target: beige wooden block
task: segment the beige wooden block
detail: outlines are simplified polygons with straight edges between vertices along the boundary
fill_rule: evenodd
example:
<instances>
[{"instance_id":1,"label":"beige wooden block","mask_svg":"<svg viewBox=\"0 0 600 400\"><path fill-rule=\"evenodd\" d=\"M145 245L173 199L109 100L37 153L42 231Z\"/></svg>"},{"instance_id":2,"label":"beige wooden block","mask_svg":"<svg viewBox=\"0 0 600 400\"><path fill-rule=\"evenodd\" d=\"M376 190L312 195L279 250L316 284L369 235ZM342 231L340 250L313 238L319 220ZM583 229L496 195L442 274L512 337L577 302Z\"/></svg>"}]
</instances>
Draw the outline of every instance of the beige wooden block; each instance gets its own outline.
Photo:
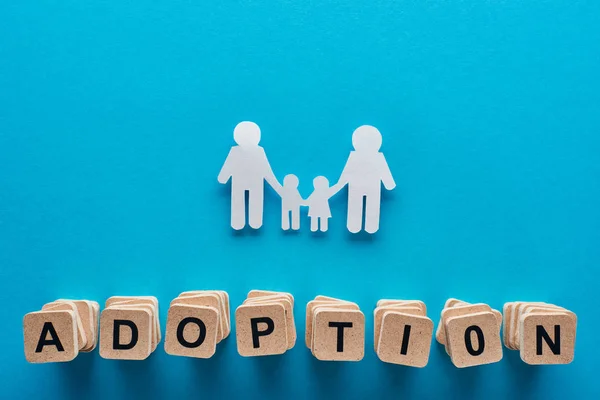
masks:
<instances>
[{"instance_id":1,"label":"beige wooden block","mask_svg":"<svg viewBox=\"0 0 600 400\"><path fill-rule=\"evenodd\" d=\"M54 310L50 311L41 311L29 313L25 315L23 321L25 359L29 362L34 363L65 362L73 360L78 354L79 345L77 337L77 329L75 317L75 313L70 310Z\"/></svg>"},{"instance_id":2,"label":"beige wooden block","mask_svg":"<svg viewBox=\"0 0 600 400\"><path fill-rule=\"evenodd\" d=\"M77 328L79 351L86 348L87 344L87 339L86 335L81 318L76 305L72 302L54 302L45 304L42 308L42 311L48 311L52 310L59 311L64 310L73 311Z\"/></svg>"},{"instance_id":3,"label":"beige wooden block","mask_svg":"<svg viewBox=\"0 0 600 400\"><path fill-rule=\"evenodd\" d=\"M523 302L516 305L515 310L515 325L512 331L512 343L515 348L518 349L520 348L520 320L523 315L530 312L531 310L544 311L542 312L551 311L556 311L565 312L569 313L569 311L561 307L556 306L548 303L538 302Z\"/></svg>"},{"instance_id":4,"label":"beige wooden block","mask_svg":"<svg viewBox=\"0 0 600 400\"><path fill-rule=\"evenodd\" d=\"M93 336L92 341L88 337L86 349L79 350L84 353L92 352L97 346L99 339L99 329L98 331L100 313L99 306L98 302L85 300L86 302L90 304L92 321L92 326Z\"/></svg>"},{"instance_id":5,"label":"beige wooden block","mask_svg":"<svg viewBox=\"0 0 600 400\"><path fill-rule=\"evenodd\" d=\"M223 334L223 339L227 338L231 331L231 325L230 310L229 297L227 292L217 290L212 292L218 293L221 298L221 302L222 306L220 310L219 309L220 318L224 320L225 330Z\"/></svg>"},{"instance_id":6,"label":"beige wooden block","mask_svg":"<svg viewBox=\"0 0 600 400\"><path fill-rule=\"evenodd\" d=\"M530 313L522 315L519 322L521 335L520 336L520 354L521 358L525 363L534 365L545 364L568 364L573 361L576 333L577 319L574 313L546 311L548 312L540 312Z\"/></svg>"},{"instance_id":7,"label":"beige wooden block","mask_svg":"<svg viewBox=\"0 0 600 400\"><path fill-rule=\"evenodd\" d=\"M511 323L510 337L509 341L512 349L519 349L519 321L523 311L523 307L534 305L537 306L550 306L555 307L550 304L542 302L524 302L520 301L518 302L514 302L512 306L511 317L512 325Z\"/></svg>"},{"instance_id":8,"label":"beige wooden block","mask_svg":"<svg viewBox=\"0 0 600 400\"><path fill-rule=\"evenodd\" d=\"M104 309L101 314L100 321L100 333L99 352L100 356L107 359L144 360L152 353L153 338L152 338L153 316L151 312L146 308L118 308L115 306Z\"/></svg>"},{"instance_id":9,"label":"beige wooden block","mask_svg":"<svg viewBox=\"0 0 600 400\"><path fill-rule=\"evenodd\" d=\"M424 316L403 313L402 311L387 310L382 317L381 332L377 346L377 354L380 359L385 362L422 368L427 365L429 357L433 333L433 324L432 320Z\"/></svg>"},{"instance_id":10,"label":"beige wooden block","mask_svg":"<svg viewBox=\"0 0 600 400\"><path fill-rule=\"evenodd\" d=\"M513 342L513 338L515 326L518 326L518 320L519 319L515 320L516 312L516 305L520 302L512 302L510 305L507 313L509 316L506 322L507 324L506 328L507 335L506 333L508 345L510 349L516 350L517 348Z\"/></svg>"},{"instance_id":11,"label":"beige wooden block","mask_svg":"<svg viewBox=\"0 0 600 400\"><path fill-rule=\"evenodd\" d=\"M360 361L364 357L365 337L365 318L363 313L358 310L345 310L333 308L319 308L314 312L313 330L314 328L313 349L313 353L316 358L320 360L331 361Z\"/></svg>"},{"instance_id":12,"label":"beige wooden block","mask_svg":"<svg viewBox=\"0 0 600 400\"><path fill-rule=\"evenodd\" d=\"M499 335L501 332L501 328L503 320L503 316L501 312L499 310L493 309L491 310L495 317L498 325Z\"/></svg>"},{"instance_id":13,"label":"beige wooden block","mask_svg":"<svg viewBox=\"0 0 600 400\"><path fill-rule=\"evenodd\" d=\"M326 296L319 295L315 297L315 299L307 303L305 316L306 320L305 327L306 327L305 334L305 341L308 348L312 340L312 328L314 308L321 306L328 305L335 307L340 305L344 305L346 309L352 309L359 310L359 306L355 303L343 300L333 298Z\"/></svg>"},{"instance_id":14,"label":"beige wooden block","mask_svg":"<svg viewBox=\"0 0 600 400\"><path fill-rule=\"evenodd\" d=\"M511 349L518 350L519 344L518 334L519 322L519 317L520 309L523 305L529 302L515 302L511 305L510 316L510 328L508 332L508 337L509 345ZM544 304L542 303L529 303L532 304Z\"/></svg>"},{"instance_id":15,"label":"beige wooden block","mask_svg":"<svg viewBox=\"0 0 600 400\"><path fill-rule=\"evenodd\" d=\"M158 299L153 296L112 296L105 301L105 309L115 304L124 304L134 302L139 302L143 304L152 304L158 312L159 306Z\"/></svg>"},{"instance_id":16,"label":"beige wooden block","mask_svg":"<svg viewBox=\"0 0 600 400\"><path fill-rule=\"evenodd\" d=\"M156 323L157 319L156 314L156 310L153 304L146 302L142 300L143 302L139 303L134 301L132 302L117 302L112 304L108 309L116 308L121 310L134 309L134 310L141 309L147 310L150 314L152 318L152 322L150 326L151 352L154 352L156 349L160 340L160 336L158 330L160 330L160 324L157 329Z\"/></svg>"},{"instance_id":17,"label":"beige wooden block","mask_svg":"<svg viewBox=\"0 0 600 400\"><path fill-rule=\"evenodd\" d=\"M93 342L90 347L87 348L83 351L88 352L93 351L97 346L99 339L99 328L100 308L98 303L94 301L87 301L90 303L92 310L92 327L94 333Z\"/></svg>"},{"instance_id":18,"label":"beige wooden block","mask_svg":"<svg viewBox=\"0 0 600 400\"><path fill-rule=\"evenodd\" d=\"M220 293L224 302L225 307L224 316L227 323L227 330L225 333L224 338L228 337L231 331L231 319L229 295L226 291L216 291ZM223 315L220 316L223 318Z\"/></svg>"},{"instance_id":19,"label":"beige wooden block","mask_svg":"<svg viewBox=\"0 0 600 400\"><path fill-rule=\"evenodd\" d=\"M337 302L349 302L347 301L342 299L326 296L321 295L317 295L314 300L325 300Z\"/></svg>"},{"instance_id":20,"label":"beige wooden block","mask_svg":"<svg viewBox=\"0 0 600 400\"><path fill-rule=\"evenodd\" d=\"M291 302L293 308L294 304L294 298L292 294L290 293L285 292L281 292L262 290L252 290L247 294L247 299L248 299L267 296L274 295L283 295L287 297Z\"/></svg>"},{"instance_id":21,"label":"beige wooden block","mask_svg":"<svg viewBox=\"0 0 600 400\"><path fill-rule=\"evenodd\" d=\"M445 326L447 349L455 366L461 368L498 362L502 359L502 347L498 325L498 320L496 315L489 311L447 318Z\"/></svg>"},{"instance_id":22,"label":"beige wooden block","mask_svg":"<svg viewBox=\"0 0 600 400\"><path fill-rule=\"evenodd\" d=\"M245 300L243 304L259 304L276 302L282 304L285 309L286 321L287 333L288 349L294 348L297 339L295 323L293 309L293 303L289 299L289 297L282 295L268 295L253 298L249 298Z\"/></svg>"},{"instance_id":23,"label":"beige wooden block","mask_svg":"<svg viewBox=\"0 0 600 400\"><path fill-rule=\"evenodd\" d=\"M407 306L399 305L386 305L377 307L374 311L374 348L377 353L377 348L381 331L381 327L384 313L387 311L397 310L402 312L406 314L424 316L422 308L418 307Z\"/></svg>"},{"instance_id":24,"label":"beige wooden block","mask_svg":"<svg viewBox=\"0 0 600 400\"><path fill-rule=\"evenodd\" d=\"M458 305L465 305L470 303L454 298L450 298L448 299L447 299L444 305L444 309L454 307Z\"/></svg>"},{"instance_id":25,"label":"beige wooden block","mask_svg":"<svg viewBox=\"0 0 600 400\"><path fill-rule=\"evenodd\" d=\"M385 299L381 299L377 302L376 307L380 307L392 305L416 306L421 308L423 317L427 315L427 308L424 302L417 300L403 300Z\"/></svg>"},{"instance_id":26,"label":"beige wooden block","mask_svg":"<svg viewBox=\"0 0 600 400\"><path fill-rule=\"evenodd\" d=\"M222 298L219 294L202 292L201 294L187 295L172 300L170 305L172 306L176 304L193 305L215 308L220 311L223 309L224 305L222 302ZM220 343L228 330L227 323L223 317L221 312L219 312L218 320L217 343Z\"/></svg>"},{"instance_id":27,"label":"beige wooden block","mask_svg":"<svg viewBox=\"0 0 600 400\"><path fill-rule=\"evenodd\" d=\"M150 326L151 352L155 351L160 340L160 335L158 331L160 328L160 324L158 330L156 323L157 319L155 306L151 303L146 300L148 299L144 299L139 302L132 300L133 301L116 302L107 308L105 309L133 310L137 310L141 309L145 310L149 312L152 318Z\"/></svg>"},{"instance_id":28,"label":"beige wooden block","mask_svg":"<svg viewBox=\"0 0 600 400\"><path fill-rule=\"evenodd\" d=\"M456 307L457 306L465 306L471 304L455 298L450 298L446 300L443 308L442 313L447 309ZM442 343L445 339L445 333L442 329L444 322L441 316L436 329L435 336L437 343L446 344Z\"/></svg>"},{"instance_id":29,"label":"beige wooden block","mask_svg":"<svg viewBox=\"0 0 600 400\"><path fill-rule=\"evenodd\" d=\"M461 305L448 308L442 310L440 322L437 329L436 334L436 340L441 344L446 344L445 339L445 326L444 321L449 318L459 316L475 313L486 311L492 312L491 306L481 303L473 304ZM499 318L497 327L499 328L502 320L502 315L499 313L493 313Z\"/></svg>"},{"instance_id":30,"label":"beige wooden block","mask_svg":"<svg viewBox=\"0 0 600 400\"><path fill-rule=\"evenodd\" d=\"M522 304L526 304L527 302L516 301L510 303L510 309L506 311L510 318L510 319L506 321L507 325L507 335L508 347L513 350L518 350L518 331L517 333L519 322L518 313L518 309Z\"/></svg>"},{"instance_id":31,"label":"beige wooden block","mask_svg":"<svg viewBox=\"0 0 600 400\"><path fill-rule=\"evenodd\" d=\"M520 301L516 302L513 302L511 306L509 311L511 324L510 325L509 336L508 340L511 349L519 350L519 323L520 317L523 313L524 308L530 306L542 306L555 307L547 303L541 302L527 302Z\"/></svg>"},{"instance_id":32,"label":"beige wooden block","mask_svg":"<svg viewBox=\"0 0 600 400\"><path fill-rule=\"evenodd\" d=\"M118 303L125 304L149 304L153 306L153 313L154 317L153 332L157 337L153 340L155 348L156 344L162 340L159 317L159 304L158 299L154 296L113 296L106 300L105 304L105 308L107 308L114 304Z\"/></svg>"},{"instance_id":33,"label":"beige wooden block","mask_svg":"<svg viewBox=\"0 0 600 400\"><path fill-rule=\"evenodd\" d=\"M313 334L313 330L314 312L316 308L321 307L336 308L346 310L359 310L359 306L355 303L344 301L318 300L314 300L307 303L306 312L305 335L305 343L308 349L312 349Z\"/></svg>"},{"instance_id":34,"label":"beige wooden block","mask_svg":"<svg viewBox=\"0 0 600 400\"><path fill-rule=\"evenodd\" d=\"M230 306L229 300L229 296L227 292L219 290L200 290L196 291L191 291L183 292L177 297L180 298L188 297L203 294L215 294L219 295L221 301L219 309L220 314L220 318L223 318L224 326L223 339L229 336L231 329Z\"/></svg>"},{"instance_id":35,"label":"beige wooden block","mask_svg":"<svg viewBox=\"0 0 600 400\"><path fill-rule=\"evenodd\" d=\"M200 306L175 304L169 308L167 322L165 342L165 352L172 355L199 358L209 358L213 356L216 351L219 310L215 308Z\"/></svg>"},{"instance_id":36,"label":"beige wooden block","mask_svg":"<svg viewBox=\"0 0 600 400\"><path fill-rule=\"evenodd\" d=\"M523 315L534 313L553 313L557 312L559 313L563 313L574 316L575 314L568 310L564 308L556 306L543 306L531 305L529 306L525 306L522 310L519 320L523 317ZM520 333L520 328L519 331Z\"/></svg>"},{"instance_id":37,"label":"beige wooden block","mask_svg":"<svg viewBox=\"0 0 600 400\"><path fill-rule=\"evenodd\" d=\"M510 319L506 318L510 324L510 327L505 329L508 333L509 348L516 350L520 350L520 324L519 322L522 315L531 311L531 310L569 312L569 311L561 307L545 302L524 302L514 302L510 303L509 310Z\"/></svg>"},{"instance_id":38,"label":"beige wooden block","mask_svg":"<svg viewBox=\"0 0 600 400\"><path fill-rule=\"evenodd\" d=\"M94 346L95 341L96 343L97 328L94 327L93 314L93 307L91 302L86 300L59 299L55 301L55 303L64 302L71 302L77 307L77 311L79 315L82 324L82 328L84 332L86 339L86 343L84 347L79 351L84 352L89 352Z\"/></svg>"},{"instance_id":39,"label":"beige wooden block","mask_svg":"<svg viewBox=\"0 0 600 400\"><path fill-rule=\"evenodd\" d=\"M231 328L231 320L230 315L231 317L231 313L230 309L231 309L230 305L230 301L228 293L225 291L220 291L224 297L226 310L226 318L228 322L229 327ZM229 334L231 330L230 328L228 334Z\"/></svg>"},{"instance_id":40,"label":"beige wooden block","mask_svg":"<svg viewBox=\"0 0 600 400\"><path fill-rule=\"evenodd\" d=\"M512 316L512 308L513 302L508 302L503 305L503 313L502 311L503 317L502 338L504 346L514 351L510 344L510 330L512 326L511 320Z\"/></svg>"},{"instance_id":41,"label":"beige wooden block","mask_svg":"<svg viewBox=\"0 0 600 400\"><path fill-rule=\"evenodd\" d=\"M153 304L158 308L159 304L158 299L154 296L112 296L106 300L105 304L105 308L109 307L111 305L116 302L131 300L144 299L151 300Z\"/></svg>"},{"instance_id":42,"label":"beige wooden block","mask_svg":"<svg viewBox=\"0 0 600 400\"><path fill-rule=\"evenodd\" d=\"M144 301L140 302L133 301L131 302L115 303L108 308L129 309L138 309L140 308L148 310L151 314L153 322L150 327L151 331L152 344L153 346L152 351L154 351L157 345L161 341L160 324L158 318L157 311L154 305L148 303Z\"/></svg>"},{"instance_id":43,"label":"beige wooden block","mask_svg":"<svg viewBox=\"0 0 600 400\"><path fill-rule=\"evenodd\" d=\"M501 331L501 327L502 315L498 310L491 309L491 311L494 315L495 316L498 323L498 328L499 332ZM445 338L444 336L443 340L445 347L446 352L449 356L450 354L448 346L446 346ZM462 303L458 303L453 307L462 307L467 305L469 304ZM444 320L440 323L445 324L445 320ZM439 328L438 326L438 330L439 332ZM466 315L468 314L463 314Z\"/></svg>"},{"instance_id":44,"label":"beige wooden block","mask_svg":"<svg viewBox=\"0 0 600 400\"><path fill-rule=\"evenodd\" d=\"M240 355L245 357L282 354L288 349L286 318L284 305L277 303L269 303L267 304L248 304L242 305L237 308L235 313L236 329L236 339L238 351Z\"/></svg>"}]
</instances>

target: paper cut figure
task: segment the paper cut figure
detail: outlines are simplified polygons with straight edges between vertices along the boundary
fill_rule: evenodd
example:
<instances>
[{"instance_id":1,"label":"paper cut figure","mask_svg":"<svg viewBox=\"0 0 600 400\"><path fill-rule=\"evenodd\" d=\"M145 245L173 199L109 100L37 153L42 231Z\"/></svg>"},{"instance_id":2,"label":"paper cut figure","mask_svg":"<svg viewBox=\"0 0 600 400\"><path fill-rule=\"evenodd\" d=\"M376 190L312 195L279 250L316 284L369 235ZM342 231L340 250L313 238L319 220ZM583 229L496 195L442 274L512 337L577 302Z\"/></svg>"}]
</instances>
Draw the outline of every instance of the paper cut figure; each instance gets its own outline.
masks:
<instances>
[{"instance_id":1,"label":"paper cut figure","mask_svg":"<svg viewBox=\"0 0 600 400\"><path fill-rule=\"evenodd\" d=\"M362 125L355 130L352 137L352 143L355 150L351 152L338 182L341 187L348 185L348 204L347 227L350 232L357 233L362 229L363 209L363 202L365 202L365 232L374 233L379 229L381 190L381 183L388 190L394 189L396 185L383 153L379 152L382 142L382 137L377 128L367 125Z\"/></svg>"},{"instance_id":2,"label":"paper cut figure","mask_svg":"<svg viewBox=\"0 0 600 400\"><path fill-rule=\"evenodd\" d=\"M257 124L247 121L239 123L234 130L234 140L238 145L232 147L218 176L219 183L224 184L231 178L231 228L238 230L243 229L246 223L245 203L246 191L249 198L248 210L249 216L248 220L250 227L257 229L261 227L263 222L264 180L280 195L282 187L274 175L263 148L259 144L261 132Z\"/></svg>"},{"instance_id":3,"label":"paper cut figure","mask_svg":"<svg viewBox=\"0 0 600 400\"><path fill-rule=\"evenodd\" d=\"M283 183L283 187L281 191L282 205L282 230L290 230L290 217L291 219L291 228L294 230L300 230L300 207L306 204L298 190L299 181L296 175L290 174L284 177Z\"/></svg>"},{"instance_id":4,"label":"paper cut figure","mask_svg":"<svg viewBox=\"0 0 600 400\"><path fill-rule=\"evenodd\" d=\"M331 216L329 204L329 198L330 198L341 189L342 185L334 185L333 187L329 187L329 181L323 176L318 176L313 181L314 191L305 202L309 205L309 210L308 214L310 218L312 232L316 232L318 230L324 232L328 230L328 220Z\"/></svg>"}]
</instances>

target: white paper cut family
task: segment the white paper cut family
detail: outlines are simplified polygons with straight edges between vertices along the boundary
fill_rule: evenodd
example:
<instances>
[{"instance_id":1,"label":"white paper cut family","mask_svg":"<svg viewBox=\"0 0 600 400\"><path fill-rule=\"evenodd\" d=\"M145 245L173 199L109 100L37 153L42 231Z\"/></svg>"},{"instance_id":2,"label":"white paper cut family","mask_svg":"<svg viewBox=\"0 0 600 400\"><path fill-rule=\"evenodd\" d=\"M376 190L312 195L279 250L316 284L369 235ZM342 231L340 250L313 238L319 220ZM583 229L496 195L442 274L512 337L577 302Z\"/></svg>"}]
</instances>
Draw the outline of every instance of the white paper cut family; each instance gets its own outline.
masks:
<instances>
[{"instance_id":1,"label":"white paper cut family","mask_svg":"<svg viewBox=\"0 0 600 400\"><path fill-rule=\"evenodd\" d=\"M219 183L224 184L231 180L231 227L236 230L242 230L246 224L246 192L248 196L248 223L251 228L256 229L260 228L263 222L264 182L268 183L282 199L282 230L300 230L300 208L307 205L311 231L328 231L328 219L332 217L328 200L347 184L348 193L347 229L354 234L363 229L363 207L365 211L364 220L364 230L368 233L374 233L379 229L381 194L381 184L388 190L394 189L396 185L383 153L379 151L383 139L377 128L367 125L359 126L352 135L352 142L354 149L350 154L337 183L331 186L326 177L320 175L313 180L314 191L305 200L298 191L299 179L294 175L286 175L281 186L272 170L264 150L259 144L261 136L260 128L253 122L245 121L239 123L234 130L234 140L237 145L232 147L218 176Z\"/></svg>"}]
</instances>

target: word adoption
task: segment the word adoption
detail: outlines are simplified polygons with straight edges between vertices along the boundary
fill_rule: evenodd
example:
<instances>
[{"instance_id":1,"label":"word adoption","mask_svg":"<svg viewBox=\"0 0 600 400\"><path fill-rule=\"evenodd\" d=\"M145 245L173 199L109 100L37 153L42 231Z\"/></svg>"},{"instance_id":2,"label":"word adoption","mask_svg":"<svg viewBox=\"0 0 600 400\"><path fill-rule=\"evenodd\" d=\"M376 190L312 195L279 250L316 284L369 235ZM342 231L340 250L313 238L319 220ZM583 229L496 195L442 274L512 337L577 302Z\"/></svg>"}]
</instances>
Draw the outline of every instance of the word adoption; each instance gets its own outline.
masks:
<instances>
[{"instance_id":1,"label":"word adoption","mask_svg":"<svg viewBox=\"0 0 600 400\"><path fill-rule=\"evenodd\" d=\"M444 347L450 361L458 369L499 362L503 355L503 347L520 352L521 359L528 364L569 364L574 358L577 317L573 312L558 306L541 302L508 302L501 312L484 303L469 303L455 298L446 301L436 328L427 314L427 307L422 301L383 299L378 301L373 312L374 334L373 349L382 362L422 368L428 364L433 338ZM151 296L114 296L106 300L103 311L95 301L60 299L44 305L41 310L26 314L23 321L25 358L32 363L67 362L72 360L81 352L91 352L97 348L101 357L109 359L145 360L157 349L162 340L158 300ZM233 330L228 292L216 290L185 291L170 302L163 347L165 352L174 356L210 358L217 352L221 341L227 340ZM243 357L282 355L296 346L298 336L294 314L294 297L289 293L253 289L234 313L235 335L238 352ZM319 295L306 304L304 343L314 357L323 361L361 361L365 352L365 315L355 302Z\"/></svg>"}]
</instances>

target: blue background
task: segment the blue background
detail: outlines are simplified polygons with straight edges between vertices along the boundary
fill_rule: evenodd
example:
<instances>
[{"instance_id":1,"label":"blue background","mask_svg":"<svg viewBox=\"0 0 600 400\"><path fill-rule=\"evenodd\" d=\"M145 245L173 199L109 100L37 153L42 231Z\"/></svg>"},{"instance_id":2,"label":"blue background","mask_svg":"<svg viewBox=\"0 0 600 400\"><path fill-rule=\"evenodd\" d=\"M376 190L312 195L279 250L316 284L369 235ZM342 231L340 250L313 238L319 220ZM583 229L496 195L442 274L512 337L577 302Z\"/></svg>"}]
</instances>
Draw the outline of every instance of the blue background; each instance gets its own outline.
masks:
<instances>
[{"instance_id":1,"label":"blue background","mask_svg":"<svg viewBox=\"0 0 600 400\"><path fill-rule=\"evenodd\" d=\"M597 375L598 285L600 210L600 1L588 0L248 1L5 1L0 2L0 275L1 365L0 397L57 399L194 397L223 398L366 398L591 398L600 394ZM289 291L295 295L298 332L304 333L304 304L319 293L359 302L367 317L366 357L360 363L326 363L315 360L301 342L284 356L248 359L237 356L234 335L220 345L214 359L198 360L167 356L161 347L145 362L116 362L85 353L69 364L28 365L23 357L22 316L61 296L103 301L111 295L156 295L162 303L161 316L164 327L168 302L184 289L227 289L235 307L253 287ZM532 300L552 302L572 309L580 316L575 361L569 366L529 367L520 361L518 353L506 350L501 363L463 370L454 369L442 348L434 342L428 367L419 370L380 363L372 349L372 311L378 298L424 299L435 323L445 299L452 296L501 308L505 301ZM300 234L284 234L279 228L279 199L268 189L263 230L236 234L229 228L229 190L215 179L231 145L233 128L241 120L255 120L263 130L262 143L278 178L293 172L300 177L302 195L309 195L313 177L323 174L335 182L350 151L352 130L364 123L377 126L383 134L383 150L399 187L384 194L381 229L376 235L350 235L345 229L345 192L333 200L330 233L312 236L305 217Z\"/></svg>"}]
</instances>

